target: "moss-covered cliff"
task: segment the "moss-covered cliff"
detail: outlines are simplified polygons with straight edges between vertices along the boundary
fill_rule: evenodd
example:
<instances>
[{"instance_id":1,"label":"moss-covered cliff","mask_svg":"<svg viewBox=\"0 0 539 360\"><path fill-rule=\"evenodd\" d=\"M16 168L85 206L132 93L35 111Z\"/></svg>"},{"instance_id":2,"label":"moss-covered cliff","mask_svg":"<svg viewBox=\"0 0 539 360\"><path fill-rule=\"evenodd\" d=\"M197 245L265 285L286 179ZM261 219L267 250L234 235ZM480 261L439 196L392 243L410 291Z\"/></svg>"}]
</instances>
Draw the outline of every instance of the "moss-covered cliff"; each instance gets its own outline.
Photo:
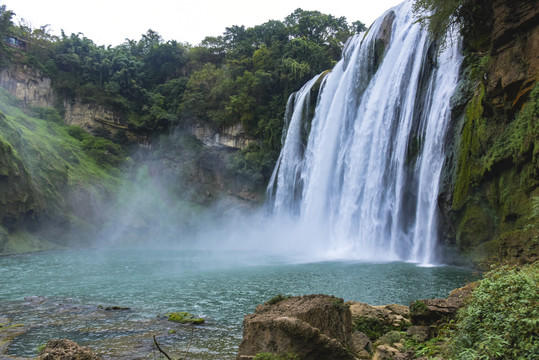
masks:
<instances>
[{"instance_id":1,"label":"moss-covered cliff","mask_svg":"<svg viewBox=\"0 0 539 360\"><path fill-rule=\"evenodd\" d=\"M476 263L486 259L498 259L517 258L524 261L534 261L539 254L539 87L536 82L539 75L539 8L536 1L514 1L498 0L493 2L490 10L493 15L489 41L480 48L468 49L466 65L461 82L461 92L456 96L454 146L452 174L452 194L448 201L455 242L461 255ZM467 44L478 44L468 39Z\"/></svg>"},{"instance_id":2,"label":"moss-covered cliff","mask_svg":"<svg viewBox=\"0 0 539 360\"><path fill-rule=\"evenodd\" d=\"M92 142L93 149L86 149L85 144L75 137L69 127L64 125L54 109L31 108L0 88L0 203L0 253L4 254L45 249L66 245L69 231L75 229L77 235L69 240L81 244L93 232L97 230L98 224L103 218L92 204L103 202L118 185L118 170L107 164L99 164L97 158L92 156L99 152L98 144Z\"/></svg>"}]
</instances>

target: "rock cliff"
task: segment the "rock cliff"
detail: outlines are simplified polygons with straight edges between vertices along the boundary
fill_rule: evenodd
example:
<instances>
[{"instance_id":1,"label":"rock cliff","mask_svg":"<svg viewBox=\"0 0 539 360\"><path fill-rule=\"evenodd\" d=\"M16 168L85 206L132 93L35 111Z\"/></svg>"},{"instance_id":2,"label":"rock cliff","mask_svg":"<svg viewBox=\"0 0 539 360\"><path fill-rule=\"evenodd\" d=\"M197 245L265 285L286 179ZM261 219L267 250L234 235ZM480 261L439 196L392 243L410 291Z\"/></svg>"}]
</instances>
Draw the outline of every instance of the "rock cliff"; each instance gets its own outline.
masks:
<instances>
[{"instance_id":1,"label":"rock cliff","mask_svg":"<svg viewBox=\"0 0 539 360\"><path fill-rule=\"evenodd\" d=\"M77 125L90 132L98 127L104 127L113 133L120 131L127 131L128 129L126 121L118 114L100 105L92 103L83 103L78 100L66 99L64 102L65 113L64 120L67 125Z\"/></svg>"},{"instance_id":2,"label":"rock cliff","mask_svg":"<svg viewBox=\"0 0 539 360\"><path fill-rule=\"evenodd\" d=\"M0 86L4 88L28 105L38 107L53 107L57 97L51 87L51 79L43 75L40 71L25 65L26 66L14 66L2 69L0 73Z\"/></svg>"},{"instance_id":3,"label":"rock cliff","mask_svg":"<svg viewBox=\"0 0 539 360\"><path fill-rule=\"evenodd\" d=\"M467 67L464 71L459 92L454 99L455 130L453 140L455 150L449 156L452 190L445 193L447 214L451 218L446 234L454 234L449 243L455 243L459 253L475 263L494 258L511 258L526 262L533 261L539 256L539 93L537 82L539 75L539 10L538 1L516 1L496 0L491 3L493 17L489 41L481 51L467 49Z\"/></svg>"},{"instance_id":4,"label":"rock cliff","mask_svg":"<svg viewBox=\"0 0 539 360\"><path fill-rule=\"evenodd\" d=\"M215 147L226 147L242 149L255 141L246 135L241 124L239 124L228 126L218 130L212 128L212 127L202 123L198 123L189 127L189 131L206 146Z\"/></svg>"}]
</instances>

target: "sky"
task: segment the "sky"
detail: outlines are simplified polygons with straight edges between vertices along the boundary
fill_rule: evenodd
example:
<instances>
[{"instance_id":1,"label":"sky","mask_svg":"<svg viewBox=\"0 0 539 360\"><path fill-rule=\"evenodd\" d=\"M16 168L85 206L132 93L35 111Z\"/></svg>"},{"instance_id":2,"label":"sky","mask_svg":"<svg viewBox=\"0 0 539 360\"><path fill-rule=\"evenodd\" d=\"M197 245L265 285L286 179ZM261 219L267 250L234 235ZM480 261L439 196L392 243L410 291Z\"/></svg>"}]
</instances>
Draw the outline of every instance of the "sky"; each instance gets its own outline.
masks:
<instances>
[{"instance_id":1,"label":"sky","mask_svg":"<svg viewBox=\"0 0 539 360\"><path fill-rule=\"evenodd\" d=\"M207 36L217 36L222 34L226 28L234 25L250 27L262 24L270 20L282 20L296 9L315 10L338 17L345 16L349 23L359 20L368 26L386 10L400 3L402 0L252 0L228 0L224 1L210 0L152 0L148 1L132 0L0 0L0 5L5 4L7 9L15 12L14 21L16 25L22 19L34 29L49 24L52 34L60 35L62 29L68 36L72 33L81 33L98 45L117 46L127 39L140 40L149 28L155 31L166 41L171 40L196 45Z\"/></svg>"}]
</instances>

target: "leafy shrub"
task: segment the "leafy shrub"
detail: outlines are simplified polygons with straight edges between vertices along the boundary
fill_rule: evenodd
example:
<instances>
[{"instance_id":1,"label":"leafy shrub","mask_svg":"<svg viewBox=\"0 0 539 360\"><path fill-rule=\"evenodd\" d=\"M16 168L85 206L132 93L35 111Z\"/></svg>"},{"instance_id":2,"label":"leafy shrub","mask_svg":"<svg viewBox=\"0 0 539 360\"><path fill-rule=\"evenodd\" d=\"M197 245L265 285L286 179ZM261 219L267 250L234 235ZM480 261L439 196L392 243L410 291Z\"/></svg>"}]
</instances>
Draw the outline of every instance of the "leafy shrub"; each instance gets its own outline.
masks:
<instances>
[{"instance_id":1,"label":"leafy shrub","mask_svg":"<svg viewBox=\"0 0 539 360\"><path fill-rule=\"evenodd\" d=\"M120 165L125 158L124 152L120 146L116 144L109 140L102 138L98 137L88 136L82 142L82 146L87 155L91 157L95 160L98 165L103 166L107 165L116 166Z\"/></svg>"},{"instance_id":2,"label":"leafy shrub","mask_svg":"<svg viewBox=\"0 0 539 360\"><path fill-rule=\"evenodd\" d=\"M59 113L55 108L47 107L35 107L31 109L34 116L47 121L54 122L59 124L63 124L63 120Z\"/></svg>"},{"instance_id":3,"label":"leafy shrub","mask_svg":"<svg viewBox=\"0 0 539 360\"><path fill-rule=\"evenodd\" d=\"M396 343L402 342L405 337L406 337L406 333L405 332L397 331L390 331L379 338L378 342L382 344L386 344L392 346Z\"/></svg>"},{"instance_id":4,"label":"leafy shrub","mask_svg":"<svg viewBox=\"0 0 539 360\"><path fill-rule=\"evenodd\" d=\"M353 325L353 329L356 331L359 331L365 334L372 342L379 338L386 333L392 330L392 326L384 324L384 322L380 319L372 317L361 317L356 319Z\"/></svg>"},{"instance_id":5,"label":"leafy shrub","mask_svg":"<svg viewBox=\"0 0 539 360\"><path fill-rule=\"evenodd\" d=\"M80 141L84 140L85 138L89 136L89 135L85 130L80 127L76 125L72 125L68 127L67 128L67 132L71 137L75 138Z\"/></svg>"},{"instance_id":6,"label":"leafy shrub","mask_svg":"<svg viewBox=\"0 0 539 360\"><path fill-rule=\"evenodd\" d=\"M236 153L233 157L230 163L227 164L227 169L234 174L245 177L255 184L262 186L267 183L272 173L276 158L274 153L264 150L253 144Z\"/></svg>"},{"instance_id":7,"label":"leafy shrub","mask_svg":"<svg viewBox=\"0 0 539 360\"><path fill-rule=\"evenodd\" d=\"M539 279L539 267L536 263L519 269L505 267L489 272L468 300L466 306L458 312L455 331L451 341L451 346L454 358L461 359L536 359L539 352L539 300L537 283Z\"/></svg>"},{"instance_id":8,"label":"leafy shrub","mask_svg":"<svg viewBox=\"0 0 539 360\"><path fill-rule=\"evenodd\" d=\"M413 302L412 302L410 306L410 311L411 313L422 314L428 311L428 308L424 301L418 300Z\"/></svg>"}]
</instances>

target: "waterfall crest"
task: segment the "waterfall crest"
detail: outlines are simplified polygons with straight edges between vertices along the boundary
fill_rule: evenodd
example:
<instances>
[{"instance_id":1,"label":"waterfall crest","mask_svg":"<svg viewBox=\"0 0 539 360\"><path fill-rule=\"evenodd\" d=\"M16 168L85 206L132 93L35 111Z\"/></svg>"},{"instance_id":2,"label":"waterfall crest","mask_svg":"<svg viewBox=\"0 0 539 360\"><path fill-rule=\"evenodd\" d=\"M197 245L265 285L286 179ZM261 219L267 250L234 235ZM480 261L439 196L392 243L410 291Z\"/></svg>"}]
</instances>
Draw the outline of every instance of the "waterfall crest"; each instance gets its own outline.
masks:
<instances>
[{"instance_id":1,"label":"waterfall crest","mask_svg":"<svg viewBox=\"0 0 539 360\"><path fill-rule=\"evenodd\" d=\"M290 97L286 113L282 149L267 190L268 205L275 216L294 219L300 235L307 238L310 247L332 258L348 258L368 260L404 260L427 264L435 263L435 248L437 241L437 201L444 156L444 140L450 119L450 99L457 82L461 59L458 42L449 40L445 49L439 52L426 33L415 21L411 8L412 2L408 1L388 11L374 23L366 34L359 34L349 40L343 53L343 58L323 80L317 77L308 82L302 89ZM310 99L311 87L321 82L318 99ZM308 117L310 101L317 101L314 116L311 121ZM302 135L308 128L307 123L310 127L307 141Z\"/></svg>"}]
</instances>

